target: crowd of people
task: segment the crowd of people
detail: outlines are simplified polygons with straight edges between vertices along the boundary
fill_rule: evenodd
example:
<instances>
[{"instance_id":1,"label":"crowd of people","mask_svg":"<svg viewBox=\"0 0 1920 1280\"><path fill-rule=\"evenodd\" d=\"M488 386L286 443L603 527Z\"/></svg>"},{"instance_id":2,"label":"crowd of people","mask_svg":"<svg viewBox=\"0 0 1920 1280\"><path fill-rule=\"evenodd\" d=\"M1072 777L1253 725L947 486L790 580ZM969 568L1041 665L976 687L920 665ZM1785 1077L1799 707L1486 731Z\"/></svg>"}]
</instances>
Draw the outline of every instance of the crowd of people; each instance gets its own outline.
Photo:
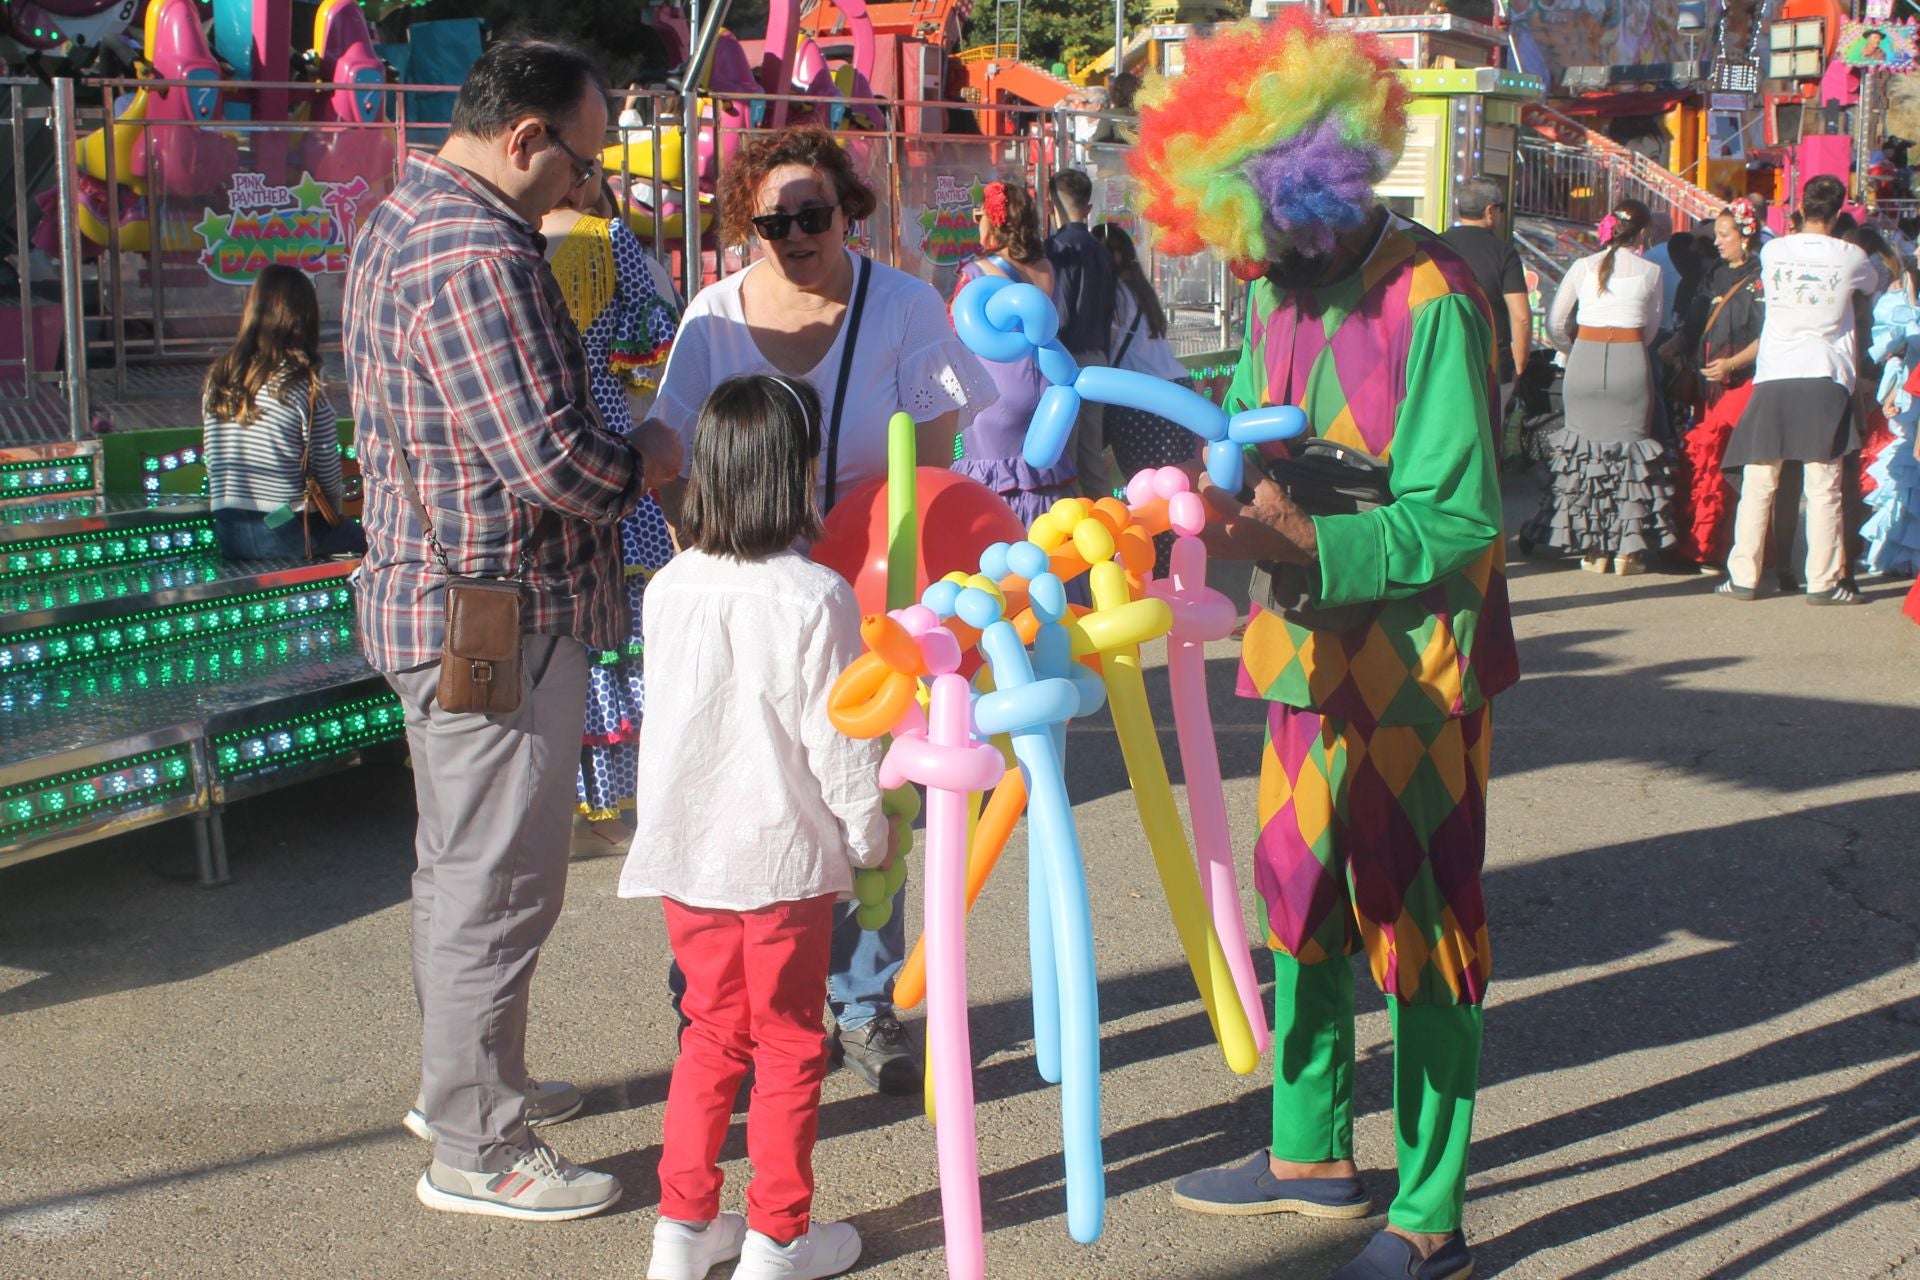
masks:
<instances>
[{"instance_id":1,"label":"crowd of people","mask_svg":"<svg viewBox=\"0 0 1920 1280\"><path fill-rule=\"evenodd\" d=\"M1770 233L1755 202L1737 198L1697 234L1679 233L1637 200L1625 200L1600 226L1601 251L1575 262L1554 294L1545 323L1547 338L1564 354L1564 424L1546 440L1548 480L1538 511L1520 530L1521 548L1574 554L1589 571L1630 575L1663 565L1725 575L1716 591L1733 600L1802 591L1810 605L1860 604L1863 574L1913 582L1906 611L1920 622L1920 458L1915 454L1920 384L1909 347L1920 335L1912 245L1897 225L1861 225L1846 209L1847 191L1840 179L1824 175L1808 180L1787 234Z\"/></svg>"},{"instance_id":2,"label":"crowd of people","mask_svg":"<svg viewBox=\"0 0 1920 1280\"><path fill-rule=\"evenodd\" d=\"M893 856L875 779L876 750L834 732L823 715L827 686L859 651L858 610L847 583L799 554L840 497L887 469L886 420L898 409L914 417L920 459L972 475L1028 520L1064 495L1111 493L1120 471L1189 459L1192 434L1146 414L1103 416L1089 403L1059 464L1029 467L1019 446L1044 384L1030 367L978 361L955 336L945 301L928 284L850 249L848 228L875 212L876 198L824 128L793 127L753 139L724 176L719 235L761 250L750 265L684 302L629 229L597 156L608 103L597 71L578 53L546 43L496 44L471 70L439 153L410 155L399 185L357 235L347 280L343 339L365 489L365 526L345 518L334 414L320 369L318 299L300 271L269 269L252 288L239 341L209 376L203 403L217 532L224 553L241 558L357 556L362 649L403 698L419 808L413 900L414 975L423 1021L420 1090L403 1124L435 1148L416 1195L437 1209L542 1221L587 1216L616 1202L617 1179L567 1162L533 1132L579 1113L579 1089L529 1074L525 1041L532 970L559 910L570 853L598 846L627 850L621 894L664 899L672 954L664 990L681 1023L661 1167L661 1207L649 1277L692 1277L739 1257L738 1276L825 1277L851 1265L861 1246L852 1226L811 1222L811 1156L821 1081L835 1059L884 1093L918 1093L923 1069L890 1001L906 952L904 886L884 927L863 929L850 896L852 870ZM987 182L976 214L983 251L958 282L993 273L1035 284L1057 300L1064 339L1080 360L1187 377L1168 345L1168 321L1124 232L1088 229L1092 182L1068 170L1053 177L1049 237L1034 193L1015 179ZM747 1215L719 1211L718 1148L748 1064L754 1072ZM511 585L512 613L467 612L474 584ZM505 627L517 652L482 650Z\"/></svg>"},{"instance_id":3,"label":"crowd of people","mask_svg":"<svg viewBox=\"0 0 1920 1280\"><path fill-rule=\"evenodd\" d=\"M976 359L933 287L849 247L877 200L828 131L798 125L752 137L722 177L717 233L758 256L685 303L631 233L598 162L607 90L588 59L552 43L505 42L474 64L438 153L409 155L400 183L357 233L346 283L344 349L365 485L365 531L342 520L312 290L298 272L262 274L235 349L209 377L206 410L220 545L233 556L356 553L361 648L403 700L419 810L412 903L413 969L422 1022L420 1090L404 1124L434 1148L415 1195L438 1210L552 1222L601 1213L622 1195L617 1178L566 1161L535 1132L582 1110L577 1088L531 1075L526 1047L531 980L580 842L626 848L619 893L663 900L679 1043L666 1108L649 1280L695 1280L734 1258L742 1280L838 1275L860 1255L852 1225L814 1221L812 1162L822 1081L836 1059L881 1092L917 1093L923 1070L891 998L906 952L904 886L884 927L861 927L852 874L899 857L877 786L878 746L836 733L824 710L832 682L861 649L850 585L803 554L838 500L887 469L887 419L910 414L922 462L953 466L1002 497L1021 520L1149 466L1196 465L1193 433L1149 414L1086 404L1057 463L1032 466L1020 446L1046 383L1031 365ZM1240 693L1265 705L1256 877L1276 970L1272 1142L1244 1162L1179 1178L1173 1200L1196 1213L1362 1217L1372 1210L1353 1147L1353 955L1364 955L1393 1015L1399 1182L1384 1228L1333 1280L1454 1280L1473 1271L1462 1218L1490 962L1481 875L1493 699L1519 677L1506 593L1495 426L1532 368L1525 280L1498 227L1500 185L1469 182L1445 238L1396 216L1373 197L1405 129L1397 79L1377 51L1295 13L1192 48L1188 76L1145 95L1137 172L1166 245L1251 262L1248 327L1226 410L1298 404L1315 440L1266 452L1248 493L1206 492L1212 554L1262 566L1241 648ZM1809 511L1804 586L1814 604L1857 601L1848 572L1918 573L1920 318L1912 269L1869 228L1845 226L1837 183L1809 183L1796 232L1765 244L1756 210L1737 201L1712 225L1716 269L1681 271L1704 251L1625 200L1553 299L1546 329L1567 360L1545 496L1521 546L1567 551L1593 571L1632 575L1675 560L1723 569L1735 599L1791 582L1795 470ZM983 251L958 281L1003 276L1049 294L1076 360L1185 379L1133 239L1112 223L1089 229L1092 183L1068 169L1041 196L1010 176L985 183L975 215ZM746 1214L723 1211L719 1155L738 1088L751 1071ZM1222 162L1205 142L1258 128L1258 160ZM1287 70L1302 39L1329 74L1309 84ZM1296 102L1297 129L1244 114L1279 98ZM1200 98L1254 78L1223 119ZM1287 194L1326 171L1347 175L1309 202Z\"/></svg>"}]
</instances>

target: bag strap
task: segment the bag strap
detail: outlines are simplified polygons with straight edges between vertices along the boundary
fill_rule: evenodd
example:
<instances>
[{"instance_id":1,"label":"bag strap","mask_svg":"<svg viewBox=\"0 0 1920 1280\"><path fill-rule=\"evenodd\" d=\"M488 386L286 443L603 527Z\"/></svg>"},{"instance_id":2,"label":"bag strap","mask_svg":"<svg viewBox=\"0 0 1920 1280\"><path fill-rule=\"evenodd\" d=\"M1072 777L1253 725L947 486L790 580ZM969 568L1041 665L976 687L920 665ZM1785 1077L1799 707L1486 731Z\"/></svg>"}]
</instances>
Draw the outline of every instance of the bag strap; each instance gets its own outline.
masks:
<instances>
[{"instance_id":1,"label":"bag strap","mask_svg":"<svg viewBox=\"0 0 1920 1280\"><path fill-rule=\"evenodd\" d=\"M835 504L837 493L837 458L842 419L859 331L867 295L872 263L866 256L856 254L859 264L857 281L848 316L842 356L839 368L826 446L826 475L823 511L830 511Z\"/></svg>"},{"instance_id":2,"label":"bag strap","mask_svg":"<svg viewBox=\"0 0 1920 1280\"><path fill-rule=\"evenodd\" d=\"M392 449L408 500L421 523L432 554L448 578L454 577L444 548L440 541L417 483L405 449L398 435L398 424L387 401L385 387L379 391L383 407L387 410L388 420L396 426ZM516 580L524 579L535 549L553 518L551 509L542 508L532 531L522 549Z\"/></svg>"},{"instance_id":3,"label":"bag strap","mask_svg":"<svg viewBox=\"0 0 1920 1280\"><path fill-rule=\"evenodd\" d=\"M1135 315L1122 343L1118 350L1111 359L1112 367L1119 368L1137 335L1143 315L1136 302Z\"/></svg>"},{"instance_id":4,"label":"bag strap","mask_svg":"<svg viewBox=\"0 0 1920 1280\"><path fill-rule=\"evenodd\" d=\"M1713 308L1701 330L1701 341L1704 345L1714 324L1739 290L1745 287L1760 274L1756 271L1742 278L1730 286Z\"/></svg>"},{"instance_id":5,"label":"bag strap","mask_svg":"<svg viewBox=\"0 0 1920 1280\"><path fill-rule=\"evenodd\" d=\"M313 418L318 396L319 378L316 371L311 373L306 398L305 431L301 469L303 490L311 481L311 464L313 441ZM311 534L310 525L307 518L310 513L303 509L300 515L302 527L305 558L312 560Z\"/></svg>"}]
</instances>

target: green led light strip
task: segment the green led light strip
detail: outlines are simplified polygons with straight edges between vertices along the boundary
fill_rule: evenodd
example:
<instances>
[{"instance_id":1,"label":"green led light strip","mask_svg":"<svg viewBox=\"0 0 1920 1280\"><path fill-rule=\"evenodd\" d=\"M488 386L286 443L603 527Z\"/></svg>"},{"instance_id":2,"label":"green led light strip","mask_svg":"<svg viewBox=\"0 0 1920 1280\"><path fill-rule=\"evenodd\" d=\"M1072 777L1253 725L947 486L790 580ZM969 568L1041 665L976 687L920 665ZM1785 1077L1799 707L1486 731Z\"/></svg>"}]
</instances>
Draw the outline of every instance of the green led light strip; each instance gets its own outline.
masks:
<instances>
[{"instance_id":1,"label":"green led light strip","mask_svg":"<svg viewBox=\"0 0 1920 1280\"><path fill-rule=\"evenodd\" d=\"M0 646L0 672L33 670L96 654L125 652L182 638L213 635L290 618L312 616L352 608L352 591L339 578L145 611L110 620L45 628L9 637Z\"/></svg>"},{"instance_id":2,"label":"green led light strip","mask_svg":"<svg viewBox=\"0 0 1920 1280\"><path fill-rule=\"evenodd\" d=\"M93 488L93 459L86 454L62 459L0 462L0 497L9 498L37 497L89 491Z\"/></svg>"},{"instance_id":3,"label":"green led light strip","mask_svg":"<svg viewBox=\"0 0 1920 1280\"><path fill-rule=\"evenodd\" d=\"M123 564L215 547L212 519L203 517L189 522L63 535L9 544L0 550L0 579Z\"/></svg>"},{"instance_id":4,"label":"green led light strip","mask_svg":"<svg viewBox=\"0 0 1920 1280\"><path fill-rule=\"evenodd\" d=\"M213 740L215 771L229 783L263 771L343 754L370 744L399 737L404 731L405 712L397 696L386 694L262 726L220 735Z\"/></svg>"},{"instance_id":5,"label":"green led light strip","mask_svg":"<svg viewBox=\"0 0 1920 1280\"><path fill-rule=\"evenodd\" d=\"M100 663L98 671L85 668L59 678L59 694L70 699L122 694L131 686L139 689L199 686L202 682L216 680L237 670L258 670L279 660L324 662L353 653L353 626L344 624L275 633L248 642L236 639L230 646L215 647L225 636L183 651L176 649L159 650L151 661L129 664L115 656L115 661ZM304 638L308 647L302 652L295 651L295 640ZM0 710L0 728L6 724L6 713Z\"/></svg>"},{"instance_id":6,"label":"green led light strip","mask_svg":"<svg viewBox=\"0 0 1920 1280\"><path fill-rule=\"evenodd\" d=\"M133 801L144 804L185 794L192 791L190 749L186 745L137 755L0 790L0 842L49 826L70 821Z\"/></svg>"}]
</instances>

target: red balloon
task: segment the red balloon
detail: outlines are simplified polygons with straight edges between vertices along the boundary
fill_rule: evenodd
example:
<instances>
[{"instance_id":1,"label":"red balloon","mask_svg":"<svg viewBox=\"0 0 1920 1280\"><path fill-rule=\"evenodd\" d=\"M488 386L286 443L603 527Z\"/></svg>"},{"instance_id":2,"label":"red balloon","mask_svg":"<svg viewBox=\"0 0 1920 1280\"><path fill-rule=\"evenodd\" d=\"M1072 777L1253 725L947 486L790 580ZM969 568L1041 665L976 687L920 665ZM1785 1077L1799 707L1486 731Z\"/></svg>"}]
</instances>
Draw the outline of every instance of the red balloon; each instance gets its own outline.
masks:
<instances>
[{"instance_id":1,"label":"red balloon","mask_svg":"<svg viewBox=\"0 0 1920 1280\"><path fill-rule=\"evenodd\" d=\"M1027 532L1004 500L976 480L945 469L921 466L916 473L921 557L917 568L916 597L931 583L954 571L978 572L980 554L992 543L1020 541ZM865 482L841 497L824 521L824 531L811 550L814 561L835 569L852 584L863 614L878 614L886 611L888 508L885 477Z\"/></svg>"}]
</instances>

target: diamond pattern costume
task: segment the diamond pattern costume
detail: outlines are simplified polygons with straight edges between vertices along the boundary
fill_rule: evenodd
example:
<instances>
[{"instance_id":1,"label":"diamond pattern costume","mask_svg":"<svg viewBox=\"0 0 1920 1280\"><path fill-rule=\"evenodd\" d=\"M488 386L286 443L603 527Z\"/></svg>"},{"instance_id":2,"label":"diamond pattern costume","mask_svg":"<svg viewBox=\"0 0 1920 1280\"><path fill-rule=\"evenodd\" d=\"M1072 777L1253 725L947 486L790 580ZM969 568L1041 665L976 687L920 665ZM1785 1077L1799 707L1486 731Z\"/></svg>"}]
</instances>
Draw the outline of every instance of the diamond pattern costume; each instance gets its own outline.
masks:
<instances>
[{"instance_id":1,"label":"diamond pattern costume","mask_svg":"<svg viewBox=\"0 0 1920 1280\"><path fill-rule=\"evenodd\" d=\"M1313 631L1257 607L1245 634L1239 692L1270 702L1255 874L1267 911L1270 945L1309 965L1363 948L1381 989L1410 1003L1478 1004L1491 966L1478 876L1483 856L1489 700L1518 677L1504 573L1500 504L1490 425L1492 363L1488 321L1466 265L1422 227L1391 219L1361 269L1323 289L1285 293L1264 278L1253 285L1246 343L1226 404L1230 412L1267 403L1297 403L1316 433L1388 461L1394 502L1358 515L1315 517L1320 559L1317 599L1327 605L1375 602L1367 622L1346 632Z\"/></svg>"}]
</instances>

